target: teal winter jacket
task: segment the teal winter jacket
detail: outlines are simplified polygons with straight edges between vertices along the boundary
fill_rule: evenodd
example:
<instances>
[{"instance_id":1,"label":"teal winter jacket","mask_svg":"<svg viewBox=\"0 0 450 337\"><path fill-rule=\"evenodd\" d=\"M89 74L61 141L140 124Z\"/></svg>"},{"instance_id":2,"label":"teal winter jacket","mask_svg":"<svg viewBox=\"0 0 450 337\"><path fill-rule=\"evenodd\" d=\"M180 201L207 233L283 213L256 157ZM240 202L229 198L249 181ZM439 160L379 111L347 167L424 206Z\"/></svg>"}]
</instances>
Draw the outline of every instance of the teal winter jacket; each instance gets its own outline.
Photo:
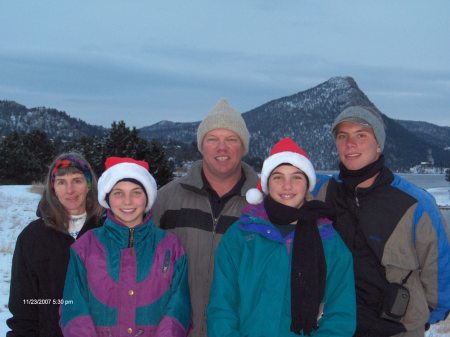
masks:
<instances>
[{"instance_id":1,"label":"teal winter jacket","mask_svg":"<svg viewBox=\"0 0 450 337\"><path fill-rule=\"evenodd\" d=\"M149 214L140 225L130 229L117 221L108 211L108 217L104 225L87 233L72 245L61 310L61 327L65 337L117 337L124 336L155 337L185 337L189 331L191 320L191 308L187 275L187 258L183 248L174 234L163 231L155 226Z\"/></svg>"},{"instance_id":2,"label":"teal winter jacket","mask_svg":"<svg viewBox=\"0 0 450 337\"><path fill-rule=\"evenodd\" d=\"M283 238L277 228L268 219L263 204L246 206L239 220L225 233L216 253L214 277L207 314L207 321L209 337L232 336L258 337L263 336L298 336L290 330L291 320L291 265L291 245L293 241L293 232ZM323 246L327 269L325 293L321 307L323 311L318 314L318 329L312 332L311 336L336 337L349 337L353 335L356 324L356 312L353 267L351 254L333 228L330 219L319 219L318 224Z\"/></svg>"}]
</instances>

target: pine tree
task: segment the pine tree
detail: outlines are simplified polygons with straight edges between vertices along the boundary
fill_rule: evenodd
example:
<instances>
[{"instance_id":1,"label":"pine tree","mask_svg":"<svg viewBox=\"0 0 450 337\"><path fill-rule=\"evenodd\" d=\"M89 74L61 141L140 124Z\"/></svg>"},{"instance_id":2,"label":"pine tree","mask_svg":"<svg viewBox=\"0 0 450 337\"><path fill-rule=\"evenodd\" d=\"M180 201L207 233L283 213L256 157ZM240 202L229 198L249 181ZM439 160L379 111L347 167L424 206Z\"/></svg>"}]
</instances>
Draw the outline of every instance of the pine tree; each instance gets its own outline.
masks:
<instances>
[{"instance_id":1,"label":"pine tree","mask_svg":"<svg viewBox=\"0 0 450 337\"><path fill-rule=\"evenodd\" d=\"M22 159L24 155L23 151L23 137L17 132L13 132L6 136L0 144L0 182L3 184L11 184L16 183L16 176L23 174L20 168L22 163Z\"/></svg>"},{"instance_id":2,"label":"pine tree","mask_svg":"<svg viewBox=\"0 0 450 337\"><path fill-rule=\"evenodd\" d=\"M165 185L173 179L173 166L170 165L165 155L165 151L160 143L156 141L147 142L148 148L144 157L144 160L148 162L150 167L150 171L154 177L158 184L158 187Z\"/></svg>"},{"instance_id":3,"label":"pine tree","mask_svg":"<svg viewBox=\"0 0 450 337\"><path fill-rule=\"evenodd\" d=\"M10 184L29 184L35 181L43 181L48 170L48 166L55 155L55 148L53 144L48 138L46 134L37 130L35 130L27 134L13 132L6 137L0 145L0 158L3 158L0 162L0 182Z\"/></svg>"},{"instance_id":4,"label":"pine tree","mask_svg":"<svg viewBox=\"0 0 450 337\"><path fill-rule=\"evenodd\" d=\"M170 166L165 156L164 150L159 142L153 141L149 143L149 142L139 136L139 132L134 126L132 129L128 128L123 120L119 122L113 122L109 131L104 137L102 145L102 164L108 156L130 157L139 160L144 160L149 163L150 168L149 170L157 182L158 186L161 186L169 182L173 177L173 170ZM104 171L103 166L99 174Z\"/></svg>"},{"instance_id":5,"label":"pine tree","mask_svg":"<svg viewBox=\"0 0 450 337\"><path fill-rule=\"evenodd\" d=\"M85 136L76 141L65 145L64 152L73 151L80 152L91 166L97 176L104 170L104 139L97 137L89 137Z\"/></svg>"},{"instance_id":6,"label":"pine tree","mask_svg":"<svg viewBox=\"0 0 450 337\"><path fill-rule=\"evenodd\" d=\"M167 159L163 148L159 142L155 141L149 142L139 136L139 132L134 126L132 129L128 128L123 120L118 122L113 122L109 131L102 138L94 137L82 137L79 141L66 145L66 151L75 150L80 152L90 164L98 177L105 171L104 165L106 158L111 156L126 157L130 157L139 160L143 160L149 163L149 170L157 182L159 187L169 182L173 177L173 166L170 165Z\"/></svg>"}]
</instances>

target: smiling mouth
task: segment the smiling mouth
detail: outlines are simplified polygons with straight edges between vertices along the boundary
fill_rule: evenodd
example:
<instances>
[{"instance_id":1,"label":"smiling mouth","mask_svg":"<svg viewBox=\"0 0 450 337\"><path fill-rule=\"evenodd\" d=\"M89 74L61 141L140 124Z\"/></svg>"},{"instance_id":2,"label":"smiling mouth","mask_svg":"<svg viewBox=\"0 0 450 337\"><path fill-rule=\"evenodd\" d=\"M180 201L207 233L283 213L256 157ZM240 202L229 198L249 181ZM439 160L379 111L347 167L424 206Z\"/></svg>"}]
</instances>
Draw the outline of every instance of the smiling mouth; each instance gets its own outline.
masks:
<instances>
[{"instance_id":1,"label":"smiling mouth","mask_svg":"<svg viewBox=\"0 0 450 337\"><path fill-rule=\"evenodd\" d=\"M224 161L229 160L229 157L227 156L218 156L214 158L219 161Z\"/></svg>"},{"instance_id":2,"label":"smiling mouth","mask_svg":"<svg viewBox=\"0 0 450 337\"><path fill-rule=\"evenodd\" d=\"M289 200L294 198L295 196L295 194L280 194L280 198L284 200Z\"/></svg>"},{"instance_id":3,"label":"smiling mouth","mask_svg":"<svg viewBox=\"0 0 450 337\"><path fill-rule=\"evenodd\" d=\"M134 208L132 209L120 209L121 212L127 214L131 214L135 212L137 210Z\"/></svg>"}]
</instances>

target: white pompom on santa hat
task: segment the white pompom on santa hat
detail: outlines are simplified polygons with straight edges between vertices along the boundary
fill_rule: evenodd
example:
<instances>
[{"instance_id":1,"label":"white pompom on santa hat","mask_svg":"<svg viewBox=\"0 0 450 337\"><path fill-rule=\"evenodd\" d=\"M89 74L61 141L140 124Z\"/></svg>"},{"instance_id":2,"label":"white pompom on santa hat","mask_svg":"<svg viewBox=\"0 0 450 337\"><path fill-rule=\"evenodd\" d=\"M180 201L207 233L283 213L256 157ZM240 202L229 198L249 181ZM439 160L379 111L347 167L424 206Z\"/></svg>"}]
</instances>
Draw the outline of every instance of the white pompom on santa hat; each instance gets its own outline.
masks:
<instances>
[{"instance_id":1,"label":"white pompom on santa hat","mask_svg":"<svg viewBox=\"0 0 450 337\"><path fill-rule=\"evenodd\" d=\"M106 169L99 179L98 182L98 201L102 207L109 209L110 207L107 201L107 196L111 191L117 182L126 179L130 179L138 181L144 188L148 199L145 212L149 211L153 205L157 194L157 185L155 180L149 171L149 166L147 162L141 161L126 157L110 157L106 159L105 165Z\"/></svg>"},{"instance_id":2,"label":"white pompom on santa hat","mask_svg":"<svg viewBox=\"0 0 450 337\"><path fill-rule=\"evenodd\" d=\"M316 182L316 176L314 168L306 152L290 138L287 137L282 139L274 145L268 157L264 161L259 182L257 188L253 188L247 191L246 196L247 202L251 204L260 204L263 200L264 194L268 194L268 180L273 170L281 164L290 164L296 167L304 173L308 179L310 192L314 189Z\"/></svg>"}]
</instances>

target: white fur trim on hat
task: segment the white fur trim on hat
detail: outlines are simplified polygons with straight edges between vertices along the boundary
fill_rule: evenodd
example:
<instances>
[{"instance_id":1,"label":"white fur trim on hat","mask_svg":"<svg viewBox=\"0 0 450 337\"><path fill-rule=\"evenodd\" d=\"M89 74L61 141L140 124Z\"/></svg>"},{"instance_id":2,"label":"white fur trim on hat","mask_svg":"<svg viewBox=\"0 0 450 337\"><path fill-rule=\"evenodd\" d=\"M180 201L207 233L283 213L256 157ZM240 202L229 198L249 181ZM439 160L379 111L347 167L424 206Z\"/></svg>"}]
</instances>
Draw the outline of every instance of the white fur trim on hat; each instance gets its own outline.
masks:
<instances>
[{"instance_id":1,"label":"white fur trim on hat","mask_svg":"<svg viewBox=\"0 0 450 337\"><path fill-rule=\"evenodd\" d=\"M246 201L250 204L256 205L262 202L264 197L262 192L257 188L250 188L246 193Z\"/></svg>"},{"instance_id":2,"label":"white fur trim on hat","mask_svg":"<svg viewBox=\"0 0 450 337\"><path fill-rule=\"evenodd\" d=\"M282 152L276 153L270 156L264 161L261 173L261 184L262 190L266 195L268 192L268 184L267 186L268 179L271 173L275 168L281 164L286 163L290 164L296 167L306 174L309 182L309 191L312 191L314 189L316 182L316 176L315 171L312 164L308 158L298 153L289 151Z\"/></svg>"},{"instance_id":3,"label":"white fur trim on hat","mask_svg":"<svg viewBox=\"0 0 450 337\"><path fill-rule=\"evenodd\" d=\"M157 185L155 180L148 170L138 164L132 163L124 162L112 166L105 171L98 180L98 200L101 206L108 209L110 208L106 200L106 196L112 189L117 182L123 179L130 178L135 179L141 183L144 187L148 198L148 200L145 212L149 211L155 202L157 193Z\"/></svg>"}]
</instances>

